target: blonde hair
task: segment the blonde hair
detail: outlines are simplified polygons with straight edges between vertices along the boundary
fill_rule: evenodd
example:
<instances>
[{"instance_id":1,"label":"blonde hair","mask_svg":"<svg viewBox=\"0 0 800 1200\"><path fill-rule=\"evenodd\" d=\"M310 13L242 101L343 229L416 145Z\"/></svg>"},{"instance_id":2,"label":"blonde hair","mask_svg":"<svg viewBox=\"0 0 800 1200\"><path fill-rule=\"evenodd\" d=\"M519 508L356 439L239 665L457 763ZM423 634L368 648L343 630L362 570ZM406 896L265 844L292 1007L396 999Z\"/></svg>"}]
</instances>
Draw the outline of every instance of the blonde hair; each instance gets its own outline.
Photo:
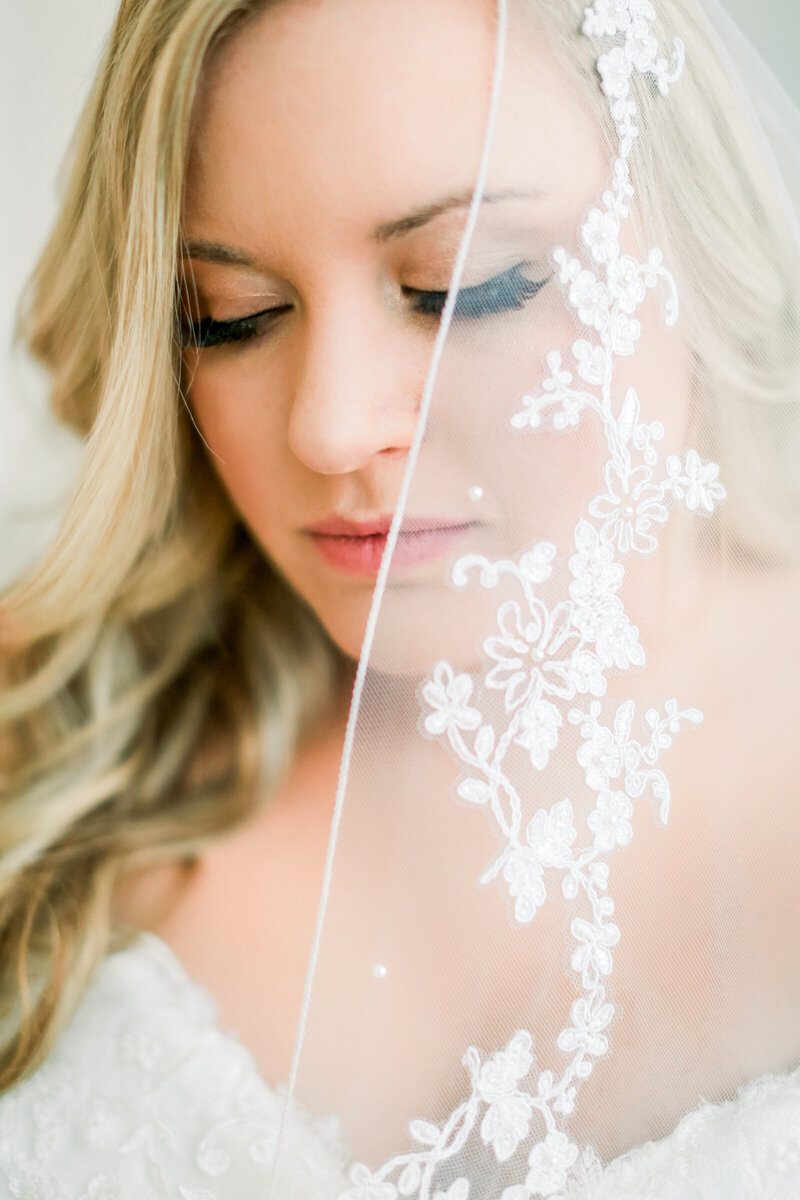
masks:
<instances>
[{"instance_id":1,"label":"blonde hair","mask_svg":"<svg viewBox=\"0 0 800 1200\"><path fill-rule=\"evenodd\" d=\"M332 692L338 658L316 619L256 548L217 482L181 398L175 291L183 180L195 94L205 58L220 35L264 6L240 0L124 0L71 149L71 166L61 213L29 286L21 323L31 352L50 369L55 413L88 438L82 470L60 533L44 560L4 601L0 763L0 1085L7 1088L39 1065L73 1010L98 961L122 932L111 927L111 896L123 872L162 858L180 859L251 814L291 761L297 742Z\"/></svg>"},{"instance_id":2,"label":"blonde hair","mask_svg":"<svg viewBox=\"0 0 800 1200\"><path fill-rule=\"evenodd\" d=\"M195 96L208 55L220 40L266 7L263 0L124 0L76 135L61 214L29 286L21 327L32 353L51 370L54 411L88 439L81 475L60 533L41 563L4 601L0 767L0 1087L8 1088L40 1065L73 1011L99 959L124 935L111 923L111 898L122 873L144 863L190 855L262 804L335 685L338 657L314 616L281 579L242 525L218 483L181 400L181 353L176 331L176 288L182 190ZM642 121L659 120L659 153L639 157L637 186L688 301L684 326L708 392L720 402L708 427L721 432L720 456L741 457L741 514L754 512L751 492L765 478L795 505L785 524L770 509L760 528L739 530L743 542L784 552L797 531L797 494L777 471L781 418L797 410L797 286L782 265L780 224L729 101L729 83L710 51L692 66L695 81L676 91L669 122L656 112L662 101L641 88ZM525 7L544 21L600 108L593 46L579 35L584 0L525 0ZM661 0L664 37L679 31L694 47L705 43L687 0ZM755 465L743 453L753 425L762 439ZM746 310L718 312L712 304L719 296L736 297Z\"/></svg>"}]
</instances>

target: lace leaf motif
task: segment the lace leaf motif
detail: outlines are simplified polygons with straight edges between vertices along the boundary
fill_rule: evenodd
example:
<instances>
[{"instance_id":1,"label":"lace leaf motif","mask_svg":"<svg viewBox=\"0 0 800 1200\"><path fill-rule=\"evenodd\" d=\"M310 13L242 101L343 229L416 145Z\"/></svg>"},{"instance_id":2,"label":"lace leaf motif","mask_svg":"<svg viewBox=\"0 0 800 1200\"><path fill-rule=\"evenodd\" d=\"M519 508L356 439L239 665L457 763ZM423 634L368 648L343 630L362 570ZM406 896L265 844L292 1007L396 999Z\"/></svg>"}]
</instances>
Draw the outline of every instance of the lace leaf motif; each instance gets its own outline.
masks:
<instances>
[{"instance_id":1,"label":"lace leaf motif","mask_svg":"<svg viewBox=\"0 0 800 1200\"><path fill-rule=\"evenodd\" d=\"M684 67L684 45L675 40L671 62L661 56L650 26L656 14L648 0L597 0L586 11L584 34L616 41L596 65L620 141L611 185L581 227L586 263L559 248L553 256L568 302L587 332L571 346L572 367L557 350L547 356L548 375L538 395L525 395L510 424L517 430L537 429L550 419L555 430L570 430L587 412L599 423L608 449L603 492L592 499L573 532L568 597L549 609L536 590L551 578L557 547L542 541L513 560L491 561L480 555L463 555L452 572L455 585L492 588L511 580L520 597L499 604L496 629L483 642L489 665L483 687L502 696L507 725L501 732L482 716L471 677L441 660L420 691L428 710L422 725L427 736L445 737L467 771L457 790L462 801L485 809L502 847L480 877L481 884L503 879L519 925L528 925L547 901L550 873L559 872L562 897L581 906L569 925L574 944L570 962L583 988L556 1043L568 1060L561 1074L536 1069L531 1032L519 1029L504 1048L483 1059L477 1047L469 1047L462 1060L471 1084L470 1094L442 1125L416 1119L409 1130L417 1149L396 1157L375 1172L357 1164L341 1200L469 1200L470 1184L464 1176L435 1191L437 1169L458 1157L475 1133L500 1163L508 1161L531 1136L536 1119L542 1132L528 1153L525 1180L504 1190L499 1200L559 1197L574 1170L596 1162L590 1147L582 1151L558 1125L575 1108L577 1088L609 1046L606 1032L615 1012L605 988L620 935L609 890L609 865L600 857L632 841L634 802L647 796L661 825L669 820L670 788L659 758L683 725L700 723L702 714L669 698L662 713L652 707L644 713L644 734L635 737L636 707L629 699L605 717L606 672L644 666L645 650L618 594L625 574L620 556L654 553L672 503L682 500L690 511L712 512L725 495L716 464L704 462L695 451L669 456L658 474L662 423L642 421L638 393L629 387L619 403L613 386L615 358L633 356L642 330L636 315L650 290L663 287L666 323L677 320L678 292L657 248L642 261L620 251L621 232L634 193L628 160L638 132L631 82L635 73L651 75L664 96ZM569 797L525 820L523 802L505 761L512 745L524 749L534 772L545 772L567 721L582 737L576 757L594 804L581 837Z\"/></svg>"}]
</instances>

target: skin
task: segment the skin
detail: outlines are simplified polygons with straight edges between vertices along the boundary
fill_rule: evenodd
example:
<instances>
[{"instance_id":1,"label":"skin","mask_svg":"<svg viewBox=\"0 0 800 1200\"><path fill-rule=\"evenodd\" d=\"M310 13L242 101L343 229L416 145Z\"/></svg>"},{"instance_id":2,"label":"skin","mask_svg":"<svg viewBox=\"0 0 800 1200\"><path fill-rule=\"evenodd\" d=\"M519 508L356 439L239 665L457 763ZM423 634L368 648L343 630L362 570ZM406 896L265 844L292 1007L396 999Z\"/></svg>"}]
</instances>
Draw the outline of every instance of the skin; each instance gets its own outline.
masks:
<instances>
[{"instance_id":1,"label":"skin","mask_svg":"<svg viewBox=\"0 0 800 1200\"><path fill-rule=\"evenodd\" d=\"M185 352L190 405L222 483L256 539L349 657L357 659L375 580L341 573L322 558L304 527L336 513L360 521L393 511L414 433L439 322L415 312L407 289L446 290L467 216L464 206L432 216L442 198L468 195L478 169L492 69L493 35L490 7L477 0L281 0L223 46L207 70L198 106L187 179L184 234L191 247L184 303L192 319L232 320L274 306L283 311L264 335L250 342ZM299 1090L314 1111L346 1110L350 1078L375 1083L375 1096L356 1091L353 1151L377 1159L404 1144L407 1119L456 1102L464 1091L460 1057L479 1028L486 1045L500 1046L513 1031L500 1011L488 1025L479 981L505 974L511 1020L546 995L551 1003L535 1015L540 1044L551 1046L575 993L551 947L562 938L560 909L540 918L524 951L503 906L462 881L477 877L494 849L486 822L453 820L454 808L430 800L453 792L453 762L420 739L424 760L409 764L408 709L399 704L391 727L381 726L381 774L361 778L363 794L385 801L359 810L342 831L332 917L343 927L329 991L322 956L320 1022L308 1030L308 1062L326 1065ZM694 787L705 805L676 811L670 839L643 817L642 856L614 859L615 894L626 925L620 977L637 980L636 994L619 993L630 1014L647 1013L669 1033L661 1041L639 1038L584 1086L578 1131L608 1157L663 1131L701 1095L717 1095L723 1060L731 1083L788 1058L779 1010L790 990L771 981L761 932L744 912L730 972L768 981L763 995L741 1003L725 1028L708 1023L724 995L710 976L688 990L660 972L662 942L691 963L699 937L713 937L717 898L707 869L727 792L697 774L720 762L743 791L742 765L712 739L729 726L726 702L735 693L737 662L728 645L764 596L731 595L714 631L696 621L698 586L690 570L672 573L686 582L695 637L675 621L677 647L656 638L671 672L660 677L657 652L646 677L622 682L642 707L683 680L708 723L677 749L671 771L674 790ZM283 787L255 822L203 855L190 885L155 929L216 998L222 1027L236 1029L269 1082L288 1078L347 712L345 696L301 753ZM411 515L433 513L474 522L463 549L501 558L547 536L567 554L571 527L597 485L604 451L589 420L567 435L510 436L503 432L522 395L541 384L544 355L581 334L553 280L518 310L453 325L442 359L429 424L406 509ZM521 262L530 280L548 279L554 245L575 246L579 225L608 182L609 165L595 116L532 28L513 35L486 191L516 196L483 206L462 281L473 287ZM388 679L426 674L437 657L474 667L477 644L496 621L498 592L465 592L456 622L444 559L391 573L373 661ZM643 335L635 358L621 363L617 382L640 389L644 418L665 421L667 450L681 445L689 416L689 370L679 338L664 330L656 301L642 309ZM363 1034L364 965L377 960L419 963L430 990L421 1003L400 971L377 1008L387 1046ZM391 847L408 866L412 836L414 868L437 884L435 913L381 923L381 899L397 904L405 879L392 878ZM662 615L667 554L629 572L626 605L644 634ZM441 928L474 928L481 960L464 951L441 972ZM753 1063L736 1062L729 1046L747 1044L755 1007L770 1034ZM676 1081L672 1113L646 1082L663 1074L665 1045ZM572 782L565 775L542 786L541 804L561 800ZM442 1090L442 1062L454 1063L450 1094ZM769 911L792 912L791 901L778 896ZM407 1044L423 1052L399 1057L391 1048ZM338 994L339 981L352 981L357 996ZM478 508L468 492L476 483L485 491ZM375 1139L358 1118L374 1113ZM654 905L638 903L645 885ZM758 718L780 729L778 715Z\"/></svg>"},{"instance_id":2,"label":"skin","mask_svg":"<svg viewBox=\"0 0 800 1200\"><path fill-rule=\"evenodd\" d=\"M375 578L347 573L324 560L305 527L333 515L361 521L393 512L413 437L439 319L419 314L407 289L446 292L468 211L464 204L423 221L444 200L470 196L481 153L494 51L491 5L393 0L369 10L358 0L334 4L305 1L275 5L216 56L199 103L187 181L184 228L190 249L185 304L194 319L234 320L272 306L284 309L256 340L186 352L190 403L223 484L254 535L348 656L358 658ZM555 245L574 246L581 221L608 181L609 166L595 117L532 30L522 29L508 65L486 191L493 198L481 210L461 284L469 289L519 265L526 279L546 285L518 309L454 321L440 367L425 439L405 512L412 517L431 514L473 525L449 556L468 550L506 558L543 536L568 546L573 522L595 490L604 455L591 419L567 435L514 436L507 422L523 394L539 387L548 350L570 344L579 333L552 272ZM388 672L423 671L439 656L473 666L475 644L491 622L496 596L466 595L455 636L445 559L391 571L373 663ZM622 364L620 383L635 383L678 441L686 421L688 377L680 346L663 331L656 302L648 303L637 361ZM220 246L239 256L240 263L220 263ZM479 503L470 499L471 485L484 491ZM440 46L455 47L443 63ZM487 438L499 449L487 459Z\"/></svg>"}]
</instances>

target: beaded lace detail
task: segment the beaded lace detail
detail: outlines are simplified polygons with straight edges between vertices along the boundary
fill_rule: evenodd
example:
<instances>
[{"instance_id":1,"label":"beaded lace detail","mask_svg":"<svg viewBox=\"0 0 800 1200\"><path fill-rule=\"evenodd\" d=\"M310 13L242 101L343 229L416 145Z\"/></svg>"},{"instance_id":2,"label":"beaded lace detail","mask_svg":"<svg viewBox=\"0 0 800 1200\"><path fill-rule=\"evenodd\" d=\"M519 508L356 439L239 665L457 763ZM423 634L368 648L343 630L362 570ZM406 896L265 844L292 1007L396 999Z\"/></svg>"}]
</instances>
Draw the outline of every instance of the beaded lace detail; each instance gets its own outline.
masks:
<instances>
[{"instance_id":1,"label":"beaded lace detail","mask_svg":"<svg viewBox=\"0 0 800 1200\"><path fill-rule=\"evenodd\" d=\"M639 131L631 81L636 74L650 76L664 97L683 71L684 47L676 39L670 60L662 56L651 28L656 14L648 0L597 0L585 13L584 34L615 43L596 63L619 140L610 186L582 225L583 260L558 247L553 257L568 304L587 331L569 349L547 355L548 374L539 393L523 396L510 424L522 432L545 426L569 433L586 415L595 420L607 446L603 491L591 499L573 531L567 597L551 604L541 594L553 577L559 547L543 540L513 560L492 561L475 553L461 557L452 571L457 587L513 585L519 597L499 604L496 627L483 642L487 668L480 684L441 660L421 689L426 735L445 738L464 769L457 795L488 815L500 850L481 875L481 884L502 881L521 927L533 921L554 886L573 907L571 962L580 990L556 1042L567 1063L561 1071L539 1068L532 1032L522 1029L488 1058L472 1045L463 1056L470 1093L442 1124L416 1119L409 1126L413 1148L372 1171L357 1165L342 1200L466 1200L473 1195L463 1174L443 1188L436 1183L483 1146L502 1165L526 1148L526 1168L497 1200L559 1196L600 1168L593 1149L576 1145L562 1126L576 1105L578 1086L609 1047L606 1031L616 1011L606 988L621 932L614 920L607 855L632 841L634 806L648 798L661 825L669 818L670 788L660 758L683 726L702 722L702 713L673 699L640 715L632 699L608 709L606 673L645 665L645 649L619 595L626 556L653 554L672 506L680 501L692 512L712 513L725 495L716 464L703 461L694 449L661 462L658 447L666 432L660 421L643 422L637 390L615 388L615 360L633 356L643 328L636 315L651 289L663 289L666 324L674 324L679 309L676 285L656 247L642 261L621 251L621 233L634 195L629 159ZM592 806L582 829L570 797L526 816L522 797L531 772L519 777L517 746L525 750L532 772L546 772L570 724L577 727L582 741L576 756Z\"/></svg>"},{"instance_id":2,"label":"beaded lace detail","mask_svg":"<svg viewBox=\"0 0 800 1200\"><path fill-rule=\"evenodd\" d=\"M154 936L142 935L132 946L105 960L72 1022L43 1066L30 1078L0 1098L0 1197L30 1200L253 1200L267 1192L285 1097L284 1088L270 1088L259 1075L249 1051L217 1024L215 1003L206 991L191 981L166 945ZM335 1119L313 1119L294 1101L286 1131L287 1170L282 1178L282 1200L332 1200L342 1188L347 1155L343 1134Z\"/></svg>"},{"instance_id":3,"label":"beaded lace detail","mask_svg":"<svg viewBox=\"0 0 800 1200\"><path fill-rule=\"evenodd\" d=\"M285 1089L269 1087L259 1076L253 1058L233 1036L218 1029L214 1000L188 977L167 946L148 934L109 958L101 966L76 1015L45 1063L30 1079L0 1097L0 1200L261 1200L267 1194ZM800 1200L800 1072L764 1077L742 1089L737 1099L721 1105L706 1105L685 1117L669 1137L633 1150L576 1183L567 1200L720 1200ZM335 1200L346 1186L347 1147L336 1120L312 1118L296 1104L284 1129L280 1200ZM494 1191L479 1192L450 1187L448 1200L496 1200ZM392 1184L375 1185L369 1200L385 1200Z\"/></svg>"},{"instance_id":4,"label":"beaded lace detail","mask_svg":"<svg viewBox=\"0 0 800 1200\"><path fill-rule=\"evenodd\" d=\"M603 486L574 527L568 558L568 595L555 604L544 598L560 548L541 541L510 561L465 554L454 567L453 583L490 589L511 582L519 598L502 602L484 644L487 667L480 685L442 660L421 687L426 736L446 739L464 770L457 794L491 821L500 847L480 878L503 889L518 926L528 927L556 889L573 908L570 961L579 990L557 1039L563 1070L539 1069L532 1032L522 1029L488 1057L471 1045L463 1055L469 1094L442 1124L419 1118L409 1124L413 1148L375 1170L352 1164L337 1120L311 1117L280 1088L269 1088L243 1045L219 1029L211 997L189 980L159 940L145 936L129 950L110 957L50 1059L34 1076L0 1099L0 1195L23 1200L252 1200L267 1194L278 1135L282 1128L281 1200L535 1200L757 1200L800 1200L800 1071L758 1079L727 1104L700 1106L660 1142L646 1144L603 1167L591 1147L579 1147L562 1127L578 1100L578 1086L608 1049L607 1030L615 1013L608 986L621 931L615 922L608 857L632 842L634 808L648 799L661 826L668 823L671 796L661 758L683 726L700 723L702 713L673 699L640 713L632 699L608 709L606 673L644 666L645 650L619 595L626 556L653 554L672 506L681 502L693 513L712 513L725 495L716 467L693 451L661 458L662 424L643 421L636 389L615 388L615 362L633 355L642 330L636 315L651 290L662 290L667 323L678 317L677 287L657 248L641 260L620 250L633 192L629 161L638 133L632 78L648 75L665 97L684 69L684 47L676 40L669 60L659 52L650 0L593 0L582 27L588 37L614 40L596 63L619 140L610 186L582 226L583 257L557 249L553 258L567 301L586 331L568 350L550 352L542 390L522 397L510 424L521 433L545 426L568 433L587 416L598 424L608 449ZM560 752L570 725L580 734L577 760L592 807L582 823L569 797L527 816L510 763L513 747L523 750L531 772L546 772ZM441 1169L466 1159L472 1151L490 1155L500 1165L525 1152L520 1180L498 1193ZM483 714L501 706L502 723Z\"/></svg>"}]
</instances>

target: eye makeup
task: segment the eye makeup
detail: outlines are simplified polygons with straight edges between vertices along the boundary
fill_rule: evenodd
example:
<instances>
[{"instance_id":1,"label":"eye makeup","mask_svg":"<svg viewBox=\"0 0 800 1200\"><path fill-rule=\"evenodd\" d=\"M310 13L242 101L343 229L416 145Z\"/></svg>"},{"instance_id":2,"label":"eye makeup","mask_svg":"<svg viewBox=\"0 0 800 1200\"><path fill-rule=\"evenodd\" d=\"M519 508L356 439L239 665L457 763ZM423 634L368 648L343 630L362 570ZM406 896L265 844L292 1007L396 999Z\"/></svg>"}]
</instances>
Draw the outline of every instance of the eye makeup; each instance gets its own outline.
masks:
<instances>
[{"instance_id":1,"label":"eye makeup","mask_svg":"<svg viewBox=\"0 0 800 1200\"><path fill-rule=\"evenodd\" d=\"M550 276L540 280L532 280L523 273L525 263L519 263L481 284L460 288L453 315L455 321L476 320L520 309L549 282ZM281 317L293 309L294 305L286 304L266 308L233 320L221 321L208 317L193 321L185 321L181 326L181 340L185 348L209 349L223 345L248 342L264 336L276 325ZM427 290L403 286L402 293L410 302L411 311L420 316L440 319L449 294L446 290Z\"/></svg>"},{"instance_id":2,"label":"eye makeup","mask_svg":"<svg viewBox=\"0 0 800 1200\"><path fill-rule=\"evenodd\" d=\"M491 278L482 284L459 289L453 313L454 320L472 320L520 309L545 286L550 277L535 281L522 274L525 263L518 263L506 271ZM448 295L447 291L427 291L404 287L403 292L414 300L413 310L420 314L441 317Z\"/></svg>"},{"instance_id":3,"label":"eye makeup","mask_svg":"<svg viewBox=\"0 0 800 1200\"><path fill-rule=\"evenodd\" d=\"M278 320L284 314L292 310L293 304L270 307L229 321L219 321L209 317L182 323L181 328L181 340L184 348L206 349L224 344L250 341L265 334Z\"/></svg>"}]
</instances>

